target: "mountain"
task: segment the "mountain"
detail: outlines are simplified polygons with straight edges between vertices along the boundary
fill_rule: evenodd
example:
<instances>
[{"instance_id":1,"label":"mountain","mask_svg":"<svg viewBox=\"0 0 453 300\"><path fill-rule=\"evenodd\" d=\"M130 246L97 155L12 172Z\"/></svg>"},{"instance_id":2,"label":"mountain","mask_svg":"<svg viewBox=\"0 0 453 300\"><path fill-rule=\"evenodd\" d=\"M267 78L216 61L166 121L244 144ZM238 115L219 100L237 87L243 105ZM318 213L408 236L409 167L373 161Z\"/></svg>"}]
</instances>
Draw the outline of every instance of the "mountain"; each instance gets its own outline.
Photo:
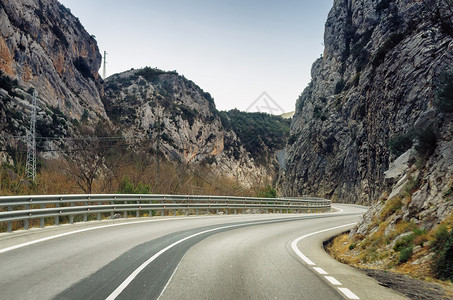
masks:
<instances>
[{"instance_id":1,"label":"mountain","mask_svg":"<svg viewBox=\"0 0 453 300\"><path fill-rule=\"evenodd\" d=\"M325 36L325 48L323 56L312 65L312 81L297 101L297 110L291 126L291 136L288 151L286 181L284 188L286 194L315 194L354 203L371 204L386 189L385 172L400 153L391 152L390 143L411 132L420 133L422 129L432 126L439 141L435 156L449 155L442 146L447 140L449 113L436 108L436 92L446 74L450 69L453 57L453 46L452 39L453 27L451 3L447 1L366 1L356 2L336 0L326 23Z\"/></svg>"},{"instance_id":2,"label":"mountain","mask_svg":"<svg viewBox=\"0 0 453 300\"><path fill-rule=\"evenodd\" d=\"M0 29L0 68L5 75L17 79L19 85L27 89L32 86L37 90L40 97L47 106L59 107L65 114L79 119L85 110L105 116L99 90L100 80L98 73L101 62L101 57L95 38L87 33L78 19L66 8L56 0L47 0L31 1L25 0L9 1L1 0L0 5L0 16L1 20Z\"/></svg>"},{"instance_id":3,"label":"mountain","mask_svg":"<svg viewBox=\"0 0 453 300\"><path fill-rule=\"evenodd\" d=\"M406 265L418 266L424 276L442 277L436 268L450 264L453 245L453 98L453 2L445 0L429 0L415 1L367 0L361 1L335 0L325 26L325 49L322 57L315 61L312 68L312 80L297 101L296 112L291 125L291 134L286 149L286 169L280 180L284 195L309 195L325 197L340 202L371 205L370 209L345 243L346 255L362 262L362 266L377 268L398 268L403 273Z\"/></svg>"},{"instance_id":4,"label":"mountain","mask_svg":"<svg viewBox=\"0 0 453 300\"><path fill-rule=\"evenodd\" d=\"M241 113L241 119L231 121L233 115L217 111L213 98L194 83L173 71L169 72L147 67L137 70L130 70L102 80L98 74L101 58L95 37L90 35L71 11L55 0L26 0L10 1L0 0L0 117L0 161L15 165L18 172L24 169L20 162L26 149L24 136L29 133L31 106L33 91L37 94L37 121L36 125L39 166L44 165L43 159L53 159L69 162L75 160L75 153L91 146L79 144L92 142L100 133L104 139L96 144L107 141L109 146L122 140L121 152L125 146L130 153L145 153L150 157L163 156L166 160L180 165L185 168L206 167L215 174L229 178L249 187L270 182L277 175L276 151L283 148L289 133L289 123L281 127L281 120L270 116L262 116L266 121L258 124L254 114ZM239 126L260 129L256 143L250 143L250 137L238 130ZM270 139L263 138L267 130L282 129L279 134ZM89 176L105 176L112 170L103 170ZM253 149L253 145L260 146L259 151ZM84 191L91 190L92 183ZM83 155L79 158L82 163Z\"/></svg>"},{"instance_id":5,"label":"mountain","mask_svg":"<svg viewBox=\"0 0 453 300\"><path fill-rule=\"evenodd\" d=\"M175 71L169 72L147 67L139 70L132 70L110 76L105 82L103 101L109 118L125 137L145 140L150 138L153 142L153 149L163 153L168 160L174 160L190 165L199 164L208 165L219 173L228 175L249 186L263 178L270 179L278 170L270 170L265 163L260 162L261 157L250 150L242 136L231 126L226 127L224 113L218 112L212 97L193 82L180 75ZM275 156L275 151L284 148L283 142L281 148L266 152L268 157ZM267 143L259 145L265 149L269 149Z\"/></svg>"}]
</instances>

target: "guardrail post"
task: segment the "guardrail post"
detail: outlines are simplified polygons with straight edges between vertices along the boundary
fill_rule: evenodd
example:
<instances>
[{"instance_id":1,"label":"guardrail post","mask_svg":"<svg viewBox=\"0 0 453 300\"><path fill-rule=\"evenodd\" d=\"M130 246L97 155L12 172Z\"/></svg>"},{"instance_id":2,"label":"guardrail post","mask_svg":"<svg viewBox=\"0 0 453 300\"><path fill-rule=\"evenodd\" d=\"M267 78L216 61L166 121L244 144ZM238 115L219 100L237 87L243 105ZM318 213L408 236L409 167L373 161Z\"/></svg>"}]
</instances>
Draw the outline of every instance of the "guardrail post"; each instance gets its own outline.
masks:
<instances>
[{"instance_id":1,"label":"guardrail post","mask_svg":"<svg viewBox=\"0 0 453 300\"><path fill-rule=\"evenodd\" d=\"M29 229L29 220L28 218L24 220L24 229L27 230ZM30 206L31 205L26 205L25 208L25 210L29 210Z\"/></svg>"},{"instance_id":2,"label":"guardrail post","mask_svg":"<svg viewBox=\"0 0 453 300\"><path fill-rule=\"evenodd\" d=\"M54 225L58 226L59 224L59 216L55 216L54 219ZM60 203L56 203L56 208L59 208L60 207ZM62 201L62 198L58 199L61 201Z\"/></svg>"},{"instance_id":3,"label":"guardrail post","mask_svg":"<svg viewBox=\"0 0 453 300\"><path fill-rule=\"evenodd\" d=\"M139 218L140 216L140 210L137 210L136 213L136 217ZM140 200L138 200L137 203L139 206L140 209ZM141 199L141 197L138 198Z\"/></svg>"},{"instance_id":4,"label":"guardrail post","mask_svg":"<svg viewBox=\"0 0 453 300\"><path fill-rule=\"evenodd\" d=\"M101 219L101 214L99 211L97 214L97 220L100 221ZM99 201L98 204L100 206L103 204Z\"/></svg>"},{"instance_id":5,"label":"guardrail post","mask_svg":"<svg viewBox=\"0 0 453 300\"><path fill-rule=\"evenodd\" d=\"M88 213L84 213L84 222L87 222L88 218ZM83 205L88 206L88 203L86 202L83 203L85 204Z\"/></svg>"},{"instance_id":6,"label":"guardrail post","mask_svg":"<svg viewBox=\"0 0 453 300\"><path fill-rule=\"evenodd\" d=\"M235 207L234 211L234 214L237 214L237 209Z\"/></svg>"},{"instance_id":7,"label":"guardrail post","mask_svg":"<svg viewBox=\"0 0 453 300\"><path fill-rule=\"evenodd\" d=\"M12 232L12 221L8 221L7 224L7 232ZM12 206L8 206L8 211L12 211L12 209L13 211Z\"/></svg>"},{"instance_id":8,"label":"guardrail post","mask_svg":"<svg viewBox=\"0 0 453 300\"><path fill-rule=\"evenodd\" d=\"M124 211L123 214L123 218L125 218L126 220L127 216L127 211ZM127 203L127 201L124 201L125 206Z\"/></svg>"},{"instance_id":9,"label":"guardrail post","mask_svg":"<svg viewBox=\"0 0 453 300\"><path fill-rule=\"evenodd\" d=\"M40 220L40 228L44 228L44 217L41 217ZM41 209L44 209L45 207L45 205L43 204L41 204Z\"/></svg>"},{"instance_id":10,"label":"guardrail post","mask_svg":"<svg viewBox=\"0 0 453 300\"><path fill-rule=\"evenodd\" d=\"M114 217L114 209L113 209L110 214L111 219L115 218ZM114 206L115 205L114 201L111 201L110 204ZM113 200L116 200L116 197L113 197Z\"/></svg>"},{"instance_id":11,"label":"guardrail post","mask_svg":"<svg viewBox=\"0 0 453 300\"><path fill-rule=\"evenodd\" d=\"M74 215L70 215L70 224L73 224L74 222ZM72 202L71 201L70 207L74 207L74 203Z\"/></svg>"}]
</instances>

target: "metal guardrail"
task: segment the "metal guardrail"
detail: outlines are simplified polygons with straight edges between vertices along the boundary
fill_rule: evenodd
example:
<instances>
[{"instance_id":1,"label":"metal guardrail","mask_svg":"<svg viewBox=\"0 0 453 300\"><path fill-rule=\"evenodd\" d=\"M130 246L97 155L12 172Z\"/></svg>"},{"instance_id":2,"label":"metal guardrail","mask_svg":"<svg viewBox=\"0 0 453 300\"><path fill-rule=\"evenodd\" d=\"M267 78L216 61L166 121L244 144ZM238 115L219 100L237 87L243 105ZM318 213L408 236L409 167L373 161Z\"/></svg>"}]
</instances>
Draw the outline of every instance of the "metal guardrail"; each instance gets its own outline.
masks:
<instances>
[{"instance_id":1,"label":"metal guardrail","mask_svg":"<svg viewBox=\"0 0 453 300\"><path fill-rule=\"evenodd\" d=\"M211 196L159 195L97 194L99 195L89 194L91 195L54 195L32 196L12 196L0 197L0 223L7 223L6 231L10 233L13 229L13 222L23 222L19 228L28 229L32 219L40 219L40 227L44 227L45 221L53 218L53 225L59 225L63 218L69 216L69 223L74 223L74 217L78 215L83 216L83 221L88 221L89 217L97 216L94 219L101 220L101 216L113 218L117 217L119 212L123 212L123 218L127 218L129 212L135 212L135 217L141 217L140 212L147 211L147 216L157 215L158 211L163 217L166 213L176 215L182 211L186 215L194 214L198 215L201 209L208 214L212 212L228 214L247 213L260 213L272 211L281 213L308 212L323 212L330 211L332 201L314 197L296 198L265 198L243 197Z\"/></svg>"}]
</instances>

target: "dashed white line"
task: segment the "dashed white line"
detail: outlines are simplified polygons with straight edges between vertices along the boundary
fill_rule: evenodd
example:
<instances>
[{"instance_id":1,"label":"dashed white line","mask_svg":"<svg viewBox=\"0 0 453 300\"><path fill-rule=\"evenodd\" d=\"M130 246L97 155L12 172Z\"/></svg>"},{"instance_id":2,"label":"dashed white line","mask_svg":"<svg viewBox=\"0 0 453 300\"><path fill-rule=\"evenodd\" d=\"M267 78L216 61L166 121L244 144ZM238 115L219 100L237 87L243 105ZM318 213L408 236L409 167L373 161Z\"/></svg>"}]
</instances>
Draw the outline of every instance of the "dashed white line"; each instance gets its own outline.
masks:
<instances>
[{"instance_id":1,"label":"dashed white line","mask_svg":"<svg viewBox=\"0 0 453 300\"><path fill-rule=\"evenodd\" d=\"M336 285L342 285L338 280L331 276L324 276L331 284Z\"/></svg>"},{"instance_id":2,"label":"dashed white line","mask_svg":"<svg viewBox=\"0 0 453 300\"><path fill-rule=\"evenodd\" d=\"M314 267L312 268L320 274L323 275L327 275L328 273L321 268L319 267Z\"/></svg>"},{"instance_id":3,"label":"dashed white line","mask_svg":"<svg viewBox=\"0 0 453 300\"><path fill-rule=\"evenodd\" d=\"M322 275L329 275L326 271L319 267L316 267L316 264L303 254L299 249L297 245L299 241L307 237L328 231L350 226L357 224L358 223L351 223L349 224L343 225L322 230L308 234L307 234L296 239L291 243L291 247L296 254L307 264L313 267L315 271ZM361 299L348 289L341 287L337 288L348 298L352 300ZM331 276L324 276L325 279L329 281L332 285L336 286L340 286L342 285L338 280Z\"/></svg>"},{"instance_id":4,"label":"dashed white line","mask_svg":"<svg viewBox=\"0 0 453 300\"><path fill-rule=\"evenodd\" d=\"M347 288L338 288L344 295L350 299L357 300L361 299Z\"/></svg>"}]
</instances>

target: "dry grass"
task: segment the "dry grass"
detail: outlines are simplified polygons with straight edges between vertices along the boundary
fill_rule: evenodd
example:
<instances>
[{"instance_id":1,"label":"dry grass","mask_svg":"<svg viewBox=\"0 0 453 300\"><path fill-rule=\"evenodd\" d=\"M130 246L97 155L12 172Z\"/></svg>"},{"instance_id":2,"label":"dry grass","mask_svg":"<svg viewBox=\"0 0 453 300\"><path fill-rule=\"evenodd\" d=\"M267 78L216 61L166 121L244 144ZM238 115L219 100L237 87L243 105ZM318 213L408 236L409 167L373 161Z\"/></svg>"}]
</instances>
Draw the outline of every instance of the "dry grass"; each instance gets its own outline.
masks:
<instances>
[{"instance_id":1,"label":"dry grass","mask_svg":"<svg viewBox=\"0 0 453 300\"><path fill-rule=\"evenodd\" d=\"M259 182L251 188L246 188L233 178L219 175L207 167L195 167L161 161L158 168L156 161L152 160L145 161L135 157L121 157L113 164L109 165L109 168L103 168L95 178L92 185L92 193L117 193L123 180L127 177L133 185L145 185L150 187L150 192L156 194L195 194L241 196L255 196L270 183L266 182ZM36 184L30 184L23 173L17 173L12 166L0 165L0 195L54 194L84 193L83 187L79 185L73 173L69 171L70 166L63 161L55 160L49 160L44 162L37 175Z\"/></svg>"},{"instance_id":2,"label":"dry grass","mask_svg":"<svg viewBox=\"0 0 453 300\"><path fill-rule=\"evenodd\" d=\"M386 238L385 233L388 223L386 222L381 223L373 232L364 238L356 236L350 238L349 234L343 234L336 237L326 249L334 258L341 262L358 268L369 269L388 270L396 273L409 275L415 278L424 280L430 282L435 282L441 284L448 290L452 290L453 283L449 281L443 281L435 279L435 275L432 268L433 264L433 255L431 245L436 232L440 226L445 225L450 229L453 228L453 214L452 214L438 226L429 231L419 229L414 223L401 221L396 224L395 229ZM407 261L403 263L399 262L400 256L400 252L391 247L391 243L400 235L411 231L413 238L408 239L411 246L414 250L412 254Z\"/></svg>"}]
</instances>

